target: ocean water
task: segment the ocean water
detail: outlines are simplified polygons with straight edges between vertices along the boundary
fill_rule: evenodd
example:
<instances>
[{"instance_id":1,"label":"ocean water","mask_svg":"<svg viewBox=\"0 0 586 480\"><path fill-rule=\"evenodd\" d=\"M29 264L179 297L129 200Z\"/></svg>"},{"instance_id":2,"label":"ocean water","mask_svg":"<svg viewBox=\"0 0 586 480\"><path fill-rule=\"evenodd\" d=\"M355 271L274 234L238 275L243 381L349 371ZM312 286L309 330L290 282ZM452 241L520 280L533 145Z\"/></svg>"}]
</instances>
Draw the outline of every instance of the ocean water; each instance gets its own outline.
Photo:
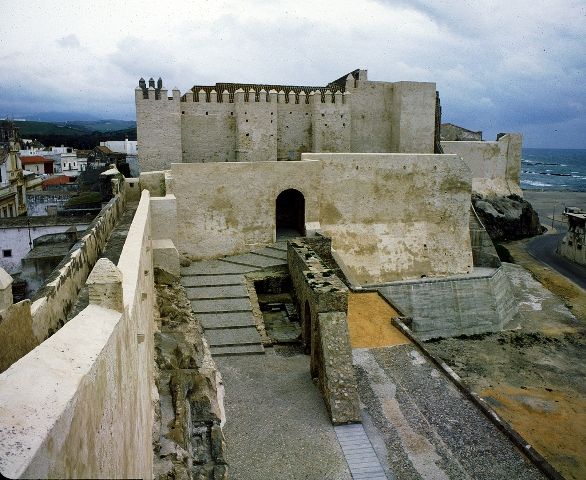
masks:
<instances>
[{"instance_id":1,"label":"ocean water","mask_svg":"<svg viewBox=\"0 0 586 480\"><path fill-rule=\"evenodd\" d=\"M553 149L523 148L522 153L521 176L521 188L527 190L586 191L586 149Z\"/></svg>"}]
</instances>

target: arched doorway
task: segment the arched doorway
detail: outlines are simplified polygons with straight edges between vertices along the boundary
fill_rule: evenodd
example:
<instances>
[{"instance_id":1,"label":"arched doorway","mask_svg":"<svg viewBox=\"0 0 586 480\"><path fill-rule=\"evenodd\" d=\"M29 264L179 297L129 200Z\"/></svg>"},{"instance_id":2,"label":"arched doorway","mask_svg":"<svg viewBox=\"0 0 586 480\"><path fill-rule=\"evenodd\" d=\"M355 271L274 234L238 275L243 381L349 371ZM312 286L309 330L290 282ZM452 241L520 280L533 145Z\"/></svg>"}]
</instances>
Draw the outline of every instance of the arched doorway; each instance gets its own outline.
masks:
<instances>
[{"instance_id":1,"label":"arched doorway","mask_svg":"<svg viewBox=\"0 0 586 480\"><path fill-rule=\"evenodd\" d=\"M276 230L277 238L288 238L305 235L305 200L303 194L297 190L293 189L287 189L280 193L276 200Z\"/></svg>"}]
</instances>

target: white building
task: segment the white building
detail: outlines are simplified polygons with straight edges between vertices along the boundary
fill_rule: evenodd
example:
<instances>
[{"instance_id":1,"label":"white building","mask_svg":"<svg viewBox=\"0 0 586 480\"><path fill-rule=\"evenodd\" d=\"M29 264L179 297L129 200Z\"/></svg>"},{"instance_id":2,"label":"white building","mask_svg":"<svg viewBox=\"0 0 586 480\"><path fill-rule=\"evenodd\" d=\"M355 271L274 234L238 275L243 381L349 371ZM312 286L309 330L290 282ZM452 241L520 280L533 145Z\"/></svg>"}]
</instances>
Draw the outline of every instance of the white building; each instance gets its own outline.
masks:
<instances>
[{"instance_id":1,"label":"white building","mask_svg":"<svg viewBox=\"0 0 586 480\"><path fill-rule=\"evenodd\" d=\"M137 141L129 141L127 138L123 141L110 141L100 142L100 146L105 146L109 148L113 152L120 153L124 153L128 155L137 155Z\"/></svg>"}]
</instances>

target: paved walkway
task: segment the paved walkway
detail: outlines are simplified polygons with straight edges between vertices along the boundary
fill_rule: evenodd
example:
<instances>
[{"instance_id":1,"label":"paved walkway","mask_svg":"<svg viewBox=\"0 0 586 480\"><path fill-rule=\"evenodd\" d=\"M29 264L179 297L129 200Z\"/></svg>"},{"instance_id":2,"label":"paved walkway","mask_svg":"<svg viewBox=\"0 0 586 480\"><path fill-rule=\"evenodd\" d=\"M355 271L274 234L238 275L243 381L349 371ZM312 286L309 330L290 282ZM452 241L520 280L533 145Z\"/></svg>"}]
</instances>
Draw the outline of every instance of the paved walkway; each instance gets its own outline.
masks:
<instances>
[{"instance_id":1,"label":"paved walkway","mask_svg":"<svg viewBox=\"0 0 586 480\"><path fill-rule=\"evenodd\" d=\"M225 386L225 405L227 421L224 429L227 445L227 456L230 478L240 480L277 479L282 480L351 480L352 476L318 389L313 383L309 371L309 357L299 352L293 352L290 347L268 348L265 355L254 355L216 358Z\"/></svg>"},{"instance_id":2,"label":"paved walkway","mask_svg":"<svg viewBox=\"0 0 586 480\"><path fill-rule=\"evenodd\" d=\"M249 253L231 256L220 259L196 262L181 269L182 283L186 290L194 312L199 319L205 331L213 357L234 355L263 354L264 350L256 328L251 305L244 278L245 274L265 268L287 264L286 242L278 242L270 246L257 249Z\"/></svg>"}]
</instances>

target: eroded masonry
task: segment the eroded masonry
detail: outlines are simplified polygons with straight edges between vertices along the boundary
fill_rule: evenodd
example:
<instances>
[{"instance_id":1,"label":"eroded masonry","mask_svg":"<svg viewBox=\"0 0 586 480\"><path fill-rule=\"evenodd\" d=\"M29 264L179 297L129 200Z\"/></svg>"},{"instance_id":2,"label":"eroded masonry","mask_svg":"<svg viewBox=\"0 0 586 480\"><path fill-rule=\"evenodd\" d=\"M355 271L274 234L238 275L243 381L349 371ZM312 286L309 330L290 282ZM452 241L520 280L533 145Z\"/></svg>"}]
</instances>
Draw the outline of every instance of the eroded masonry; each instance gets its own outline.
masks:
<instances>
[{"instance_id":1,"label":"eroded masonry","mask_svg":"<svg viewBox=\"0 0 586 480\"><path fill-rule=\"evenodd\" d=\"M264 408L237 404L247 393L230 390L246 377L252 382L276 369L283 369L280 378L305 379L303 413L316 409L315 424L298 434L328 452L328 463L307 460L308 476L324 467L344 478L359 478L364 467L383 474L387 466L364 441L364 458L373 458L372 467L358 464L344 452L344 432L329 425L361 424L360 378L348 332L348 298L351 293L374 292L394 307L422 339L497 331L515 326L517 307L494 247L471 203L472 192L488 196L519 195L520 135L507 133L494 142L440 142L441 107L434 83L370 81L365 70L356 70L322 87L226 83L194 87L182 96L177 88L169 92L160 82L141 80L135 90L141 179L118 181L116 197L107 207L80 250L66 258L38 301L13 304L7 293L10 281L1 275L0 334L10 339L19 318L26 318L28 331L9 355L1 357L5 370L0 376L0 473L12 477L89 477L226 478L231 467L239 478L260 478L246 466L246 444L229 416ZM118 265L94 255L129 198L139 202ZM89 305L67 322L56 304L72 304L84 282L89 290ZM247 426L280 421L293 437L299 425L286 424L293 406L272 420L262 419ZM516 472L535 473L518 452L507 453ZM304 442L291 442L295 455L310 455L296 449ZM311 388L317 388L323 400L315 403ZM467 469L460 460L453 460L454 468ZM505 440L496 448L513 449ZM289 352L281 358L273 357L279 350Z\"/></svg>"}]
</instances>

